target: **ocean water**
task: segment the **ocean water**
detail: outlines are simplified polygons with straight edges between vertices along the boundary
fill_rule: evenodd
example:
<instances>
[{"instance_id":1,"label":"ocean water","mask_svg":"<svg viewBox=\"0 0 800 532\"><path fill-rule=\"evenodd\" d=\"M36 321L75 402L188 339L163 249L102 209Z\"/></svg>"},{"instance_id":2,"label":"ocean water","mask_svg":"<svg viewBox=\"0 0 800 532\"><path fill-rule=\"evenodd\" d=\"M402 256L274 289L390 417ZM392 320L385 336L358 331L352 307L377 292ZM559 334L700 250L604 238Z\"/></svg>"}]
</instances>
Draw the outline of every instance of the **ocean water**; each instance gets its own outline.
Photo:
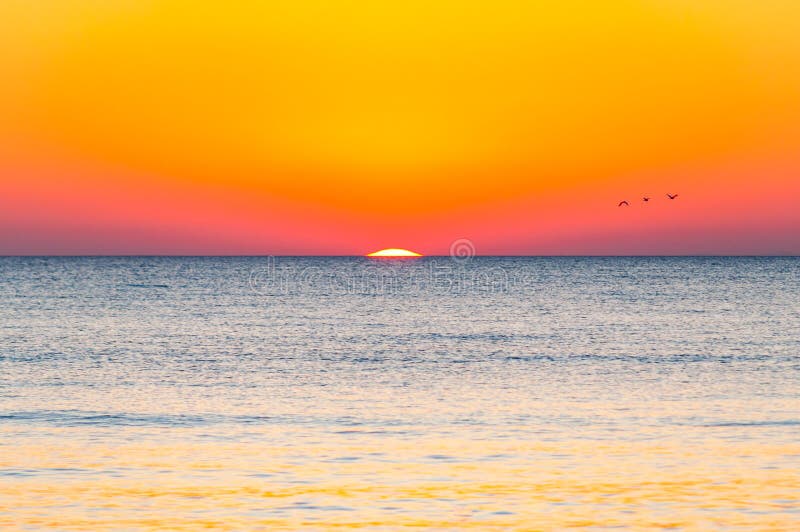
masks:
<instances>
[{"instance_id":1,"label":"ocean water","mask_svg":"<svg viewBox=\"0 0 800 532\"><path fill-rule=\"evenodd\" d=\"M383 260L358 258L0 258L0 527L26 529L250 529L419 528L499 530L586 528L793 530L800 529L800 260L793 258L506 258Z\"/></svg>"}]
</instances>

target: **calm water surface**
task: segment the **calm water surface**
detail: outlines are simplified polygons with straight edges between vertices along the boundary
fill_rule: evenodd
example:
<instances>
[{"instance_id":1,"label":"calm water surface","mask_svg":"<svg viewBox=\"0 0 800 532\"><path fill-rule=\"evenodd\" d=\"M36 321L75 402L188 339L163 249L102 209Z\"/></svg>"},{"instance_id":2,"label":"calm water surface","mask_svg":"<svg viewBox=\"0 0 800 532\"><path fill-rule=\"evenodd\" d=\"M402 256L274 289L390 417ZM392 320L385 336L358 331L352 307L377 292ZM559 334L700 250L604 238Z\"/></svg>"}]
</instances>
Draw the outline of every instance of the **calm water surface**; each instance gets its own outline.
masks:
<instances>
[{"instance_id":1,"label":"calm water surface","mask_svg":"<svg viewBox=\"0 0 800 532\"><path fill-rule=\"evenodd\" d=\"M335 258L0 258L0 527L86 529L297 529L426 527L448 529L650 528L792 530L800 529L800 260L793 258L478 258L461 263L445 258L397 261Z\"/></svg>"}]
</instances>

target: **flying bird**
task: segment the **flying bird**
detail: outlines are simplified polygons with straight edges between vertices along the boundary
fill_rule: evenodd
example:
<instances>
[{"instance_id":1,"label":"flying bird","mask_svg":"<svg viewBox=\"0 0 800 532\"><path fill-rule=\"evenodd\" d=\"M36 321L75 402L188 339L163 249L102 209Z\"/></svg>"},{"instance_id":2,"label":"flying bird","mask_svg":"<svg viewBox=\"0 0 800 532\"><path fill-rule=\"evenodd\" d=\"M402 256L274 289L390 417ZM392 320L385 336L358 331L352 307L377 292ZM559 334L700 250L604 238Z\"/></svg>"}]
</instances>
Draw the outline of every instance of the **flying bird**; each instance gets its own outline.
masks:
<instances>
[{"instance_id":1,"label":"flying bird","mask_svg":"<svg viewBox=\"0 0 800 532\"><path fill-rule=\"evenodd\" d=\"M672 194L666 193L667 197L672 200L676 199L678 196L678 194L670 195Z\"/></svg>"},{"instance_id":2,"label":"flying bird","mask_svg":"<svg viewBox=\"0 0 800 532\"><path fill-rule=\"evenodd\" d=\"M627 201L623 200L618 205L618 207L625 206L629 206L629 203Z\"/></svg>"},{"instance_id":3,"label":"flying bird","mask_svg":"<svg viewBox=\"0 0 800 532\"><path fill-rule=\"evenodd\" d=\"M651 199L648 197L644 197L641 199L645 202L647 202Z\"/></svg>"}]
</instances>

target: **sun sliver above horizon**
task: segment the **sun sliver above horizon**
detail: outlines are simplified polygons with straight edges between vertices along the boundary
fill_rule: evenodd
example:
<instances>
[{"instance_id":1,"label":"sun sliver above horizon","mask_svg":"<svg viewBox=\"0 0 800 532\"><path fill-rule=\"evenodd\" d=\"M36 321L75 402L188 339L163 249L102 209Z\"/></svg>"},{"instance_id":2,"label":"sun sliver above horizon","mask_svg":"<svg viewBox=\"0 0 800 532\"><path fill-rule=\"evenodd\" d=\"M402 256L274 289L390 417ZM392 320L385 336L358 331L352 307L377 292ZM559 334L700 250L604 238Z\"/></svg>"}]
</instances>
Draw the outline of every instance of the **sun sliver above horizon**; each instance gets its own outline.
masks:
<instances>
[{"instance_id":1,"label":"sun sliver above horizon","mask_svg":"<svg viewBox=\"0 0 800 532\"><path fill-rule=\"evenodd\" d=\"M406 249L398 248L387 248L373 252L366 255L367 257L380 258L413 258L422 257L422 255L418 253Z\"/></svg>"}]
</instances>

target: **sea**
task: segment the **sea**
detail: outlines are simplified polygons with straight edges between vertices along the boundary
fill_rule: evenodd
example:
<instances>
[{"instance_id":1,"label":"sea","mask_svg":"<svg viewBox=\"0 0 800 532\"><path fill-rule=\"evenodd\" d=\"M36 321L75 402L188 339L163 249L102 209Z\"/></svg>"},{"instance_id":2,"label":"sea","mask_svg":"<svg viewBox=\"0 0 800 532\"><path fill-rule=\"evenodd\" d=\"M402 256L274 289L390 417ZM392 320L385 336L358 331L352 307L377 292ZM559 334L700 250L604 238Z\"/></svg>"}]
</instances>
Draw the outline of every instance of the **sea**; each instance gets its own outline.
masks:
<instances>
[{"instance_id":1,"label":"sea","mask_svg":"<svg viewBox=\"0 0 800 532\"><path fill-rule=\"evenodd\" d=\"M358 257L0 257L0 528L27 530L338 530L559 530L571 528L653 530L799 530L800 526L800 259L791 257L426 257L418 259L373 259Z\"/></svg>"}]
</instances>

